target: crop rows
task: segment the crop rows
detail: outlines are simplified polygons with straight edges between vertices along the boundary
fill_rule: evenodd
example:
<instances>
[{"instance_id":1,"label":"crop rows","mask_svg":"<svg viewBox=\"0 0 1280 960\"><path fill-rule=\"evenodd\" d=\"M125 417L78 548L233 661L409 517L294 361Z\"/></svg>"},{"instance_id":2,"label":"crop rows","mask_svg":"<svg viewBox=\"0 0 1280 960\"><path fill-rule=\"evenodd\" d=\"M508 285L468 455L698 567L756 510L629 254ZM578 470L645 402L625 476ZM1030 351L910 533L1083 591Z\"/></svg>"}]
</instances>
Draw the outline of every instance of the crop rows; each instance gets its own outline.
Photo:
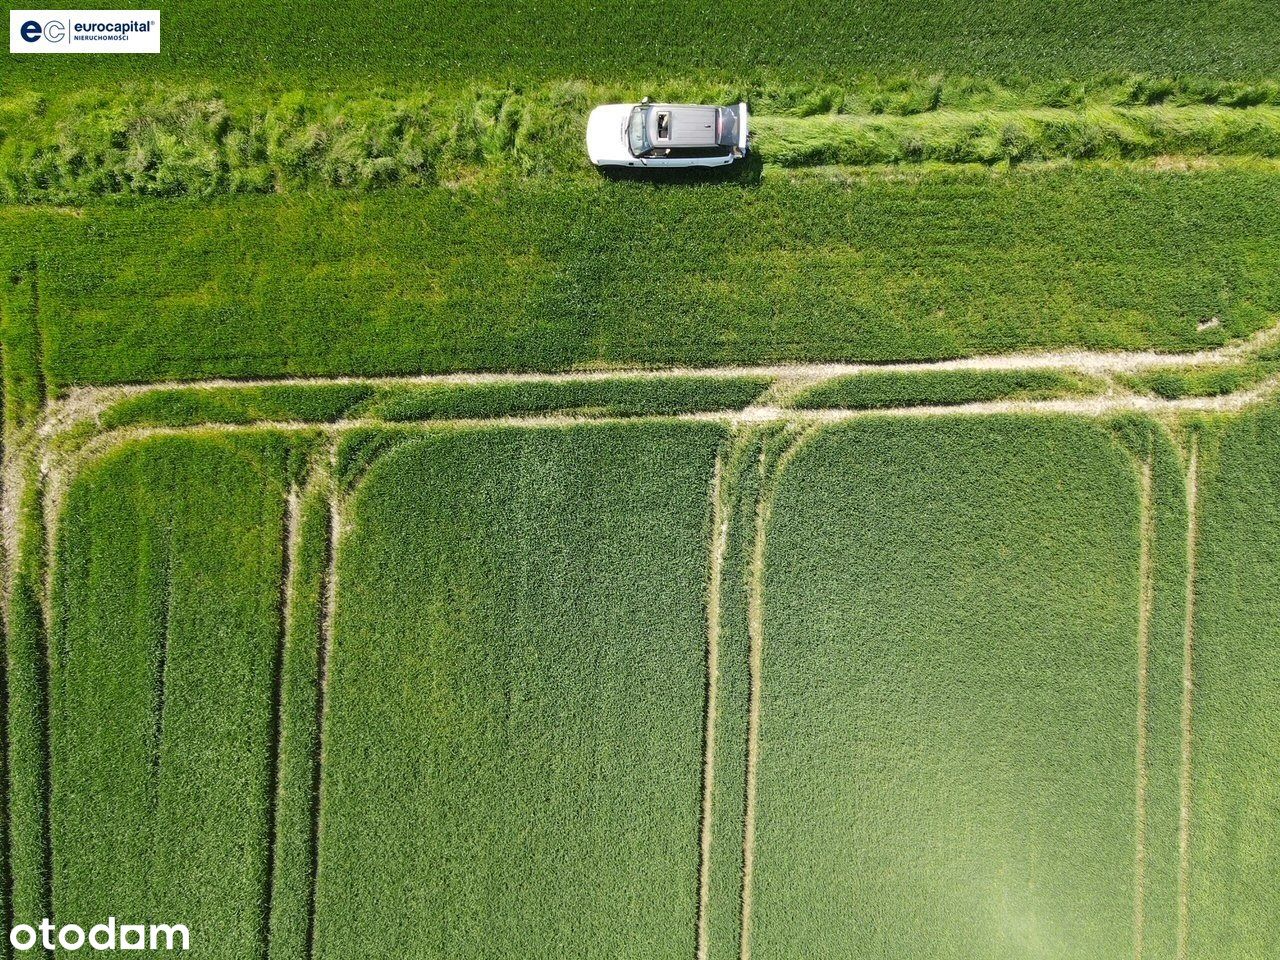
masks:
<instances>
[{"instance_id":1,"label":"crop rows","mask_svg":"<svg viewBox=\"0 0 1280 960\"><path fill-rule=\"evenodd\" d=\"M1259 704L1268 696L1267 637L1275 620L1263 588L1242 624L1236 582L1271 553L1253 527L1267 500L1272 415L1183 422L1181 444L1200 458L1203 573L1187 574L1184 455L1146 420L1077 421L1040 417L870 419L857 411L797 439L800 409L761 425L701 414L575 417L499 428L336 423L327 442L305 423L286 433L269 424L121 426L108 408L99 423L117 441L45 482L46 521L31 507L9 600L9 752L16 783L38 788L11 800L13 907L21 914L49 902L67 920L102 907L103 877L149 856L156 869L105 885L140 912L177 904L228 942L208 955L347 956L404 920L380 913L413 890L414 939L450 955L482 955L484 942L527 953L573 948L604 956L643 940L647 955L784 956L797 941L814 950L960 949L988 957L1050 954L1061 943L1095 942L1097 956L1214 956L1246 949L1270 936L1266 897L1232 895L1268 853L1265 828L1234 826L1261 802L1254 767L1271 757L1268 721L1222 687L1242 678ZM961 892L976 889L1041 926L1000 930ZM519 896L495 906L492 884L542 889L560 908L539 912ZM1040 865L1065 842L1092 853L1047 873ZM1196 629L1183 631L1187 582L1195 581ZM654 833L620 841L615 823L646 823ZM105 725L93 711L120 702L127 722ZM45 522L57 560L51 573L39 561ZM849 897L878 922L849 925ZM190 900L192 869L215 897ZM272 404L271 387L248 387L253 404ZM1182 696L1182 671L1193 671L1195 706ZM1060 903L1090 901L1085 914L1061 914ZM911 898L931 889L936 916ZM975 887L983 863L1005 865ZM892 874L917 892L885 886Z\"/></svg>"},{"instance_id":2,"label":"crop rows","mask_svg":"<svg viewBox=\"0 0 1280 960\"><path fill-rule=\"evenodd\" d=\"M324 89L342 80L390 86L427 80L471 83L481 79L525 83L544 77L604 76L641 82L678 75L798 79L915 71L927 77L939 71L1052 80L1134 71L1222 79L1262 77L1273 71L1277 32L1270 7L1259 0L1242 0L1226 10L1210 5L1161 5L1144 0L1120 6L1100 0L1048 7L1042 3L946 0L907 7L885 0L834 8L816 0L798 0L783 18L764 0L735 3L719 0L697 5L606 0L583 10L540 0L515 10L497 0L472 0L454 17L434 16L406 0L394 0L374 8L343 0L285 9L258 0L232 11L210 0L197 0L163 10L163 56L94 59L72 64L64 58L10 57L0 63L0 87L54 90L139 80L200 78L207 83L307 84ZM681 27L657 42L648 27L674 21Z\"/></svg>"},{"instance_id":3,"label":"crop rows","mask_svg":"<svg viewBox=\"0 0 1280 960\"><path fill-rule=\"evenodd\" d=\"M6 317L39 316L36 325L5 324L39 351L38 378L54 393L70 386L215 377L329 376L653 366L924 360L1057 347L1181 350L1220 345L1267 327L1280 308L1274 263L1280 235L1278 179L1266 172L1231 167L1185 175L1154 171L1069 170L763 185L749 194L730 186L659 190L626 184L528 186L519 190L389 192L371 195L226 199L206 204L102 206L79 212L7 207L0 210L0 249L7 259L0 299Z\"/></svg>"}]
</instances>

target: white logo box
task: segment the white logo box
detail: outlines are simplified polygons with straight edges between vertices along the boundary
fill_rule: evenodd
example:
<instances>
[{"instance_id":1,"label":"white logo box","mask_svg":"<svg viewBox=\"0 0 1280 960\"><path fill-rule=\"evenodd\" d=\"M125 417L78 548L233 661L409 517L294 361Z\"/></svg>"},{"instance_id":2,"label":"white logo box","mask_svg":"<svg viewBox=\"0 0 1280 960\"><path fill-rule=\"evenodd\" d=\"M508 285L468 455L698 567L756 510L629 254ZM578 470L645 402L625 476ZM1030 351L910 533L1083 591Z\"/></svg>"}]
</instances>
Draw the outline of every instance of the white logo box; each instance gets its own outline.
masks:
<instances>
[{"instance_id":1,"label":"white logo box","mask_svg":"<svg viewBox=\"0 0 1280 960\"><path fill-rule=\"evenodd\" d=\"M158 53L160 49L160 10L11 10L9 16L9 50L11 54L86 53Z\"/></svg>"}]
</instances>

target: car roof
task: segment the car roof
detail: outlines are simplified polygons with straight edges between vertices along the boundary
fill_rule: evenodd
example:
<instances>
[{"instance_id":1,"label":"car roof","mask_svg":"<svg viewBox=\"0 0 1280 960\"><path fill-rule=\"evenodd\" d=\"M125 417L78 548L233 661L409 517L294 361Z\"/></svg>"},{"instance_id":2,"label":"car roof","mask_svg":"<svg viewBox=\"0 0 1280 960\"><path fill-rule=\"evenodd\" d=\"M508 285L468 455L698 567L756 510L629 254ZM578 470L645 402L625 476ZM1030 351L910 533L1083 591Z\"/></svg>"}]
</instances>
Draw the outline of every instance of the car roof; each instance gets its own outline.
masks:
<instances>
[{"instance_id":1,"label":"car roof","mask_svg":"<svg viewBox=\"0 0 1280 960\"><path fill-rule=\"evenodd\" d=\"M715 106L680 104L649 104L648 108L647 125L650 142L656 146L667 147L709 147L718 145L717 121L719 108Z\"/></svg>"}]
</instances>

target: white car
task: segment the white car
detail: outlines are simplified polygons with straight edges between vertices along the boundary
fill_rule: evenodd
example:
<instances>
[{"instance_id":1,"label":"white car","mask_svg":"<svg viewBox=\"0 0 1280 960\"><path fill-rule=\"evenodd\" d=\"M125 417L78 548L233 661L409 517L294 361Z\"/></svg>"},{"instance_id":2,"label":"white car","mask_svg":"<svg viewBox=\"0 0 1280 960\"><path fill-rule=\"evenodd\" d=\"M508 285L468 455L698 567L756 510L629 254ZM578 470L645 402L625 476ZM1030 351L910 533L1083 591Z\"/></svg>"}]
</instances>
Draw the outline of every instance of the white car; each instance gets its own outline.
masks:
<instances>
[{"instance_id":1,"label":"white car","mask_svg":"<svg viewBox=\"0 0 1280 960\"><path fill-rule=\"evenodd\" d=\"M596 107L589 116L586 139L589 157L595 165L605 167L712 167L730 164L746 154L748 146L748 110L745 102L726 107L682 104L653 104L646 99L638 104L609 104Z\"/></svg>"}]
</instances>

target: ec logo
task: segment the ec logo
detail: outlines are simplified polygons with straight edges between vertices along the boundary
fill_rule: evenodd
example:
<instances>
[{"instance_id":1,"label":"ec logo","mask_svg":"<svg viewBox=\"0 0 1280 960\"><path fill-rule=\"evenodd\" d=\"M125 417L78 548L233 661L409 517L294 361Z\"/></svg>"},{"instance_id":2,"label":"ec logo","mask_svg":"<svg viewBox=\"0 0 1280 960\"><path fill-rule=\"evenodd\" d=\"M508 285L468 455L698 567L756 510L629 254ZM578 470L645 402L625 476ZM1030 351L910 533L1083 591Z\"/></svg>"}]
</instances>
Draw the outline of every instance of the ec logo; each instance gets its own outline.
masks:
<instances>
[{"instance_id":1,"label":"ec logo","mask_svg":"<svg viewBox=\"0 0 1280 960\"><path fill-rule=\"evenodd\" d=\"M43 36L50 42L56 43L66 39L66 27L61 21L52 20L43 26L38 21L28 21L22 24L20 31L20 35L26 42L35 43Z\"/></svg>"}]
</instances>

